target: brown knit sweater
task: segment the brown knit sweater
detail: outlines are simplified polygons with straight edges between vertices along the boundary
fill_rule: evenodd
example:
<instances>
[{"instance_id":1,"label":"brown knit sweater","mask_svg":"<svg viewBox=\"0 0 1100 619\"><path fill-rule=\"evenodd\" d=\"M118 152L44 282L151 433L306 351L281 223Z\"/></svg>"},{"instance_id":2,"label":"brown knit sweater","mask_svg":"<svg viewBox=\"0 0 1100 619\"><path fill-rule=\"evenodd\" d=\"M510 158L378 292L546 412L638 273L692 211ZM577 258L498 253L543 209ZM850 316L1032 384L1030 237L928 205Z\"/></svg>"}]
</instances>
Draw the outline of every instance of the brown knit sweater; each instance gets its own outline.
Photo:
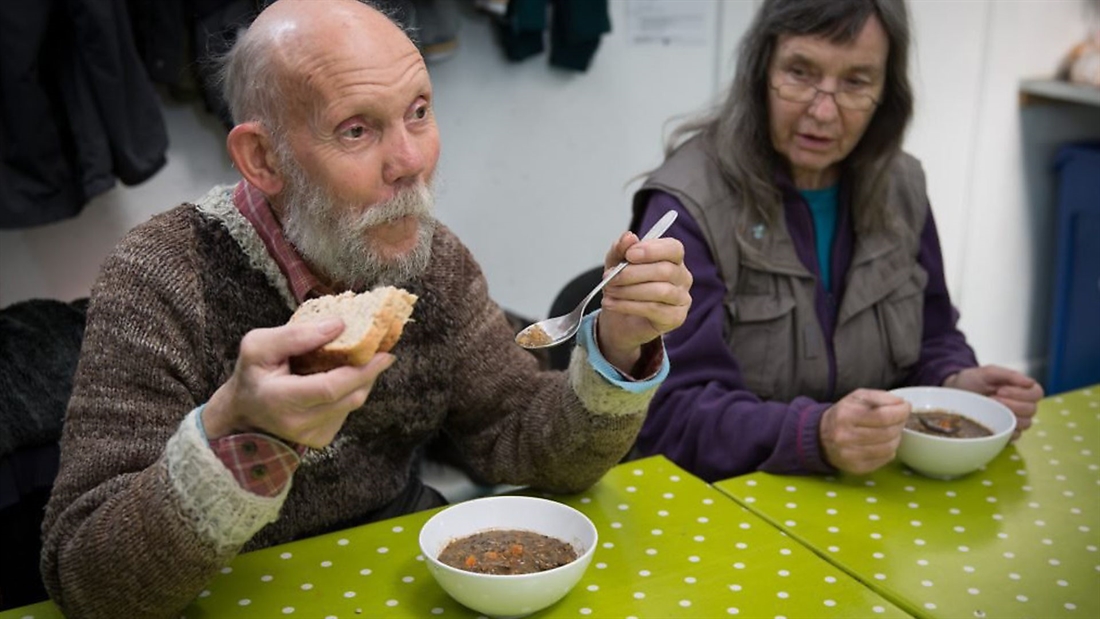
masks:
<instances>
[{"instance_id":1,"label":"brown knit sweater","mask_svg":"<svg viewBox=\"0 0 1100 619\"><path fill-rule=\"evenodd\" d=\"M214 574L239 552L291 541L360 520L398 495L408 482L415 450L437 431L448 432L486 480L572 493L591 485L629 449L653 392L628 394L596 374L579 348L568 373L539 372L534 358L515 345L503 311L488 298L487 283L468 250L441 224L435 235L431 265L422 279L404 286L421 298L396 350L396 363L381 375L364 407L352 413L334 442L326 449L307 453L286 492L270 499L243 491L201 439L194 413L232 373L241 338L251 329L285 324L296 305L283 277L251 227L232 206L229 187L219 187L194 205L182 205L132 230L106 262L93 291L83 349L63 433L61 467L45 517L42 572L50 594L68 615L84 617L176 616Z\"/></svg>"}]
</instances>

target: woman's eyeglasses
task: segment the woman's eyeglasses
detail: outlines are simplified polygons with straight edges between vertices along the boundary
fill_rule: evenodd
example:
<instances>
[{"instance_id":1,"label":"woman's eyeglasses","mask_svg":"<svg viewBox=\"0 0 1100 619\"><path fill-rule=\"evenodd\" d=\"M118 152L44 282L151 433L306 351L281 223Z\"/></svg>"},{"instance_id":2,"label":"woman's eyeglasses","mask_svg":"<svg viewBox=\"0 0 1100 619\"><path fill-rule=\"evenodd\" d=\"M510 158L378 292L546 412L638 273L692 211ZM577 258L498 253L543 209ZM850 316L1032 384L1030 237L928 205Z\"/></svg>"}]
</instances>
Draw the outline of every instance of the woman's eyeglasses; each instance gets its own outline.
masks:
<instances>
[{"instance_id":1,"label":"woman's eyeglasses","mask_svg":"<svg viewBox=\"0 0 1100 619\"><path fill-rule=\"evenodd\" d=\"M815 100L819 94L831 95L838 107L855 111L868 111L880 103L869 94L849 91L830 91L821 89L809 83L783 83L778 85L768 84L778 95L781 99L798 103L808 103Z\"/></svg>"}]
</instances>

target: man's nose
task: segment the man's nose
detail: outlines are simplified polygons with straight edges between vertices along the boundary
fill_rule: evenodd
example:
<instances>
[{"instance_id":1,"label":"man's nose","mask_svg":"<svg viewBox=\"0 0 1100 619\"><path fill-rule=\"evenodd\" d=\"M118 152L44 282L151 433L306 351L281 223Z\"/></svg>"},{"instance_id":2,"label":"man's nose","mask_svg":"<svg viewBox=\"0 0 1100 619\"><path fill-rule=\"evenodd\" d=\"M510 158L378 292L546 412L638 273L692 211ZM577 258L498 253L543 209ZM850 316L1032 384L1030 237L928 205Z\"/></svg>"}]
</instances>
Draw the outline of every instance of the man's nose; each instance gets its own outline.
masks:
<instances>
[{"instance_id":1,"label":"man's nose","mask_svg":"<svg viewBox=\"0 0 1100 619\"><path fill-rule=\"evenodd\" d=\"M404 180L415 177L424 171L426 163L426 155L420 141L408 132L406 128L402 127L387 133L386 156L383 167L383 180L388 184L397 184Z\"/></svg>"}]
</instances>

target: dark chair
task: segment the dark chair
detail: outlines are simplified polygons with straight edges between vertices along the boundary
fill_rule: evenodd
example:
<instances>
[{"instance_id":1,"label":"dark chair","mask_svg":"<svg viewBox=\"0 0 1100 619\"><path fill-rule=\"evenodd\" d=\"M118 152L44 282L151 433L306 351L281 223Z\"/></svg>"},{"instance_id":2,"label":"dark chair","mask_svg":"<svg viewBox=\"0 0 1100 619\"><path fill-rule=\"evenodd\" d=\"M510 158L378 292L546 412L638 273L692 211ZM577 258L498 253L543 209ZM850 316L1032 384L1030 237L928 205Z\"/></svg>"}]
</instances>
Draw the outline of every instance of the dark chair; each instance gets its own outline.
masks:
<instances>
[{"instance_id":1,"label":"dark chair","mask_svg":"<svg viewBox=\"0 0 1100 619\"><path fill-rule=\"evenodd\" d=\"M567 283L552 302L549 312L550 318L570 313L601 280L603 276L603 266L597 266L581 273ZM575 336L570 341L549 349L550 365L552 369L564 370L568 368L571 353L575 340ZM602 298L602 293L597 293L587 308L588 313L598 308Z\"/></svg>"},{"instance_id":2,"label":"dark chair","mask_svg":"<svg viewBox=\"0 0 1100 619\"><path fill-rule=\"evenodd\" d=\"M45 600L47 595L40 577L41 526L45 508L59 465L59 439L83 335L87 299L70 302L36 299L13 304L0 310L0 546L3 550L0 562L0 611Z\"/></svg>"}]
</instances>

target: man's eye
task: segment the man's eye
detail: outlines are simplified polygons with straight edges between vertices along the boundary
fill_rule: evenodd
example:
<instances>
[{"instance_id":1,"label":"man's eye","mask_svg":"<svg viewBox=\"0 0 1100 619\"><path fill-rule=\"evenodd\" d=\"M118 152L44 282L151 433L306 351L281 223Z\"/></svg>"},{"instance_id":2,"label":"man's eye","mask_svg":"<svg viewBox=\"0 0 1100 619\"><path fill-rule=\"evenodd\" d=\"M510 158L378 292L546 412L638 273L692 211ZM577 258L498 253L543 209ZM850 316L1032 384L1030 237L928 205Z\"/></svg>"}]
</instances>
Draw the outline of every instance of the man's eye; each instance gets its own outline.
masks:
<instances>
[{"instance_id":1,"label":"man's eye","mask_svg":"<svg viewBox=\"0 0 1100 619\"><path fill-rule=\"evenodd\" d=\"M360 125L356 125L345 130L343 133L344 136L349 138L356 139L360 138L364 136L366 132L366 128Z\"/></svg>"}]
</instances>

